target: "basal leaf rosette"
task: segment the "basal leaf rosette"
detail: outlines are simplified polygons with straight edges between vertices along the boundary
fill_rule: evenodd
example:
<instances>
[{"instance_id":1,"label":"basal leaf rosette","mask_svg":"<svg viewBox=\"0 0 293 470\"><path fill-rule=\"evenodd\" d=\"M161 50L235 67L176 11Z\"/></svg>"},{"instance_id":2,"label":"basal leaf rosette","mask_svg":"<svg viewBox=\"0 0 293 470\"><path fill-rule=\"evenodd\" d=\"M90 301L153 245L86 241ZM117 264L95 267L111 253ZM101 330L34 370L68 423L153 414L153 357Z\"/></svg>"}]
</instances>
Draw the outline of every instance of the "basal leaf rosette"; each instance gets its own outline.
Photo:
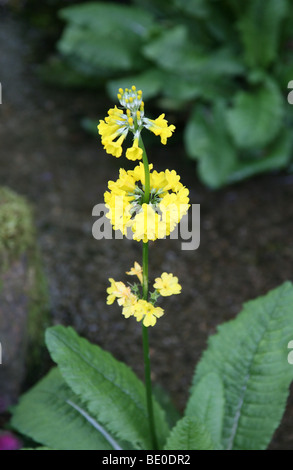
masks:
<instances>
[{"instance_id":1,"label":"basal leaf rosette","mask_svg":"<svg viewBox=\"0 0 293 470\"><path fill-rule=\"evenodd\" d=\"M108 186L109 191L106 191L104 196L106 208L109 210L106 215L110 220L114 230L120 230L123 235L128 235L128 229L132 230L133 240L146 242L164 238L169 235L187 212L189 207L189 191L180 181L180 176L173 170L169 170L158 172L153 169L153 164L149 165L150 175L150 196L148 204L144 202L144 191L145 173L143 164L141 163L132 170L119 169L119 178L115 181L109 181Z\"/></svg>"}]
</instances>

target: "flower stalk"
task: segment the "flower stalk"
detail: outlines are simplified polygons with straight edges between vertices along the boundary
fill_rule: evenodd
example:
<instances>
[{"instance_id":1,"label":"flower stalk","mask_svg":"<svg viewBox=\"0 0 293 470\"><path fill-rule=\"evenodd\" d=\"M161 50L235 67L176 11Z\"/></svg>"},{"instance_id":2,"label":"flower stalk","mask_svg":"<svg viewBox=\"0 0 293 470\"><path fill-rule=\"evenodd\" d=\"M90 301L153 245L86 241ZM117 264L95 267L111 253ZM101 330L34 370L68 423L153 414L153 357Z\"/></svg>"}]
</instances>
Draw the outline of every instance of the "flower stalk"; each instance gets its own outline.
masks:
<instances>
[{"instance_id":1,"label":"flower stalk","mask_svg":"<svg viewBox=\"0 0 293 470\"><path fill-rule=\"evenodd\" d=\"M176 276L171 273L162 273L161 277L156 278L153 285L154 291L149 292L149 241L164 238L169 235L187 212L189 207L189 192L180 181L180 176L173 170L157 172L149 162L141 134L144 128L159 136L162 144L166 144L167 138L171 137L175 129L175 125L168 125L164 113L154 120L145 117L141 90L137 91L135 86L124 90L120 88L117 96L120 103L125 110L115 107L110 109L105 120L100 120L98 128L104 148L107 153L119 158L123 152L123 145L128 133L133 135L132 146L126 149L125 155L130 161L143 160L132 170L119 169L119 178L115 181L109 181L108 188L104 195L106 206L108 210L107 216L110 220L114 230L120 230L124 236L129 228L133 233L133 239L142 243L142 267L136 262L127 274L138 278L139 284L128 285L110 278L110 286L107 290L107 304L111 304L116 300L125 318L133 317L142 322L142 336L147 410L151 443L154 450L159 449L154 415L148 328L155 325L158 319L164 315L164 310L156 304L159 298L181 293L181 287Z\"/></svg>"},{"instance_id":2,"label":"flower stalk","mask_svg":"<svg viewBox=\"0 0 293 470\"><path fill-rule=\"evenodd\" d=\"M149 346L149 341L148 328L142 324L143 353L144 359L144 368L145 378L146 396L149 424L152 446L154 450L158 449L153 407L152 391L151 370ZM148 275L149 247L149 241L143 243L143 281L142 290L143 300L148 301L148 293L149 289L148 286L149 282ZM148 159L144 145L141 136L140 139L140 145L143 151L143 161L145 176L144 203L149 204L150 188L150 176Z\"/></svg>"}]
</instances>

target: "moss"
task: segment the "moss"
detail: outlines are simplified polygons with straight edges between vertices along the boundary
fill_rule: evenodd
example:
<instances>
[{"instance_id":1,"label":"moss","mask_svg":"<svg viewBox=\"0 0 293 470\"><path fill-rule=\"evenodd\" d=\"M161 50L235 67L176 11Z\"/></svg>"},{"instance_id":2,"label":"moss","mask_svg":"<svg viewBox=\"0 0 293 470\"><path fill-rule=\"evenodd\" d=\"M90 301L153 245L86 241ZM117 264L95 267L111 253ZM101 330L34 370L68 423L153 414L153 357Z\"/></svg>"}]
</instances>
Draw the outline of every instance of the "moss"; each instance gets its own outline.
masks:
<instances>
[{"instance_id":1,"label":"moss","mask_svg":"<svg viewBox=\"0 0 293 470\"><path fill-rule=\"evenodd\" d=\"M26 294L28 299L27 324L27 358L26 362L27 378L30 382L34 380L34 375L39 374L42 368L43 357L45 348L44 345L44 330L48 326L49 310L49 299L47 282L42 263L41 254L38 246L36 230L34 220L33 208L26 199L8 188L4 187L0 187L0 276L6 271L13 262L18 260L24 255L27 267L28 285ZM0 278L0 295L1 293L1 276Z\"/></svg>"},{"instance_id":2,"label":"moss","mask_svg":"<svg viewBox=\"0 0 293 470\"><path fill-rule=\"evenodd\" d=\"M0 187L0 246L1 270L5 269L6 264L14 259L16 259L23 253L28 251L33 247L35 238L35 231L33 221L32 209L26 200L26 199L18 195L11 190L5 187Z\"/></svg>"}]
</instances>

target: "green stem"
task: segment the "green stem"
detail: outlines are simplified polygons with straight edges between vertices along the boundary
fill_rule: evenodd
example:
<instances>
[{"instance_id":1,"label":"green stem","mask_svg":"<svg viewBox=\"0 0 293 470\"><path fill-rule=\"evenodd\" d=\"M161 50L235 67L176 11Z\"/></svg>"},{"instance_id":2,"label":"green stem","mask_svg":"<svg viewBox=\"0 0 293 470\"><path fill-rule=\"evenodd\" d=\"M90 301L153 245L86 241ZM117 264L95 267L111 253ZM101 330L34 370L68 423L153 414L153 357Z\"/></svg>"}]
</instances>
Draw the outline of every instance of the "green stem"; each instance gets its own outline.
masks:
<instances>
[{"instance_id":1,"label":"green stem","mask_svg":"<svg viewBox=\"0 0 293 470\"><path fill-rule=\"evenodd\" d=\"M148 328L143 325L142 324L143 346L144 358L145 376L145 380L146 394L148 414L150 431L151 438L152 444L152 450L158 450L158 446L157 441L155 425L153 407L152 393L151 372L149 351Z\"/></svg>"},{"instance_id":2,"label":"green stem","mask_svg":"<svg viewBox=\"0 0 293 470\"><path fill-rule=\"evenodd\" d=\"M157 450L158 448L155 425L154 417L152 393L151 371L149 347L149 341L148 328L142 325L143 351L144 359L145 379L146 395L148 415L151 439L153 448L153 450ZM148 299L148 270L149 248L148 242L143 242L143 280L142 285L143 295L143 299L147 301ZM148 159L142 139L140 137L140 145L143 150L143 160L145 175L145 184L144 203L148 203L150 194L150 177Z\"/></svg>"},{"instance_id":3,"label":"green stem","mask_svg":"<svg viewBox=\"0 0 293 470\"><path fill-rule=\"evenodd\" d=\"M148 204L149 203L150 191L150 178L149 165L147 156L143 141L142 140L141 136L140 139L139 144L143 151L143 161L145 176L145 182L144 197L143 202Z\"/></svg>"}]
</instances>

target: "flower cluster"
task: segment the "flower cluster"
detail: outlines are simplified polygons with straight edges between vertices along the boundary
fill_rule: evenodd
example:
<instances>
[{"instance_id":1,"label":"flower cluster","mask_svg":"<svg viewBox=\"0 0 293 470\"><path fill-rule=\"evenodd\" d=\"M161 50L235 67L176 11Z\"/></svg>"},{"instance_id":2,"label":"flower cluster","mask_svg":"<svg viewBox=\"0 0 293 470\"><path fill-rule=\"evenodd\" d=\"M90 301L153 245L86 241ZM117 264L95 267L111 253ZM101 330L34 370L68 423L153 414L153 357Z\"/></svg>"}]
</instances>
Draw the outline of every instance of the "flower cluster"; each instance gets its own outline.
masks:
<instances>
[{"instance_id":1,"label":"flower cluster","mask_svg":"<svg viewBox=\"0 0 293 470\"><path fill-rule=\"evenodd\" d=\"M137 283L132 286L127 286L122 282L110 278L110 287L106 289L108 294L107 301L108 306L112 304L117 300L118 305L122 307L122 313L126 319L133 315L137 321L142 321L144 326L148 327L156 325L157 318L163 317L164 311L161 307L155 306L155 303L159 296L169 296L175 294L179 294L181 291L181 287L176 276L164 272L160 277L156 278L153 286L155 289L151 296L151 301L145 300L139 297ZM142 284L142 267L136 262L129 272L125 273L131 275L136 275Z\"/></svg>"},{"instance_id":2,"label":"flower cluster","mask_svg":"<svg viewBox=\"0 0 293 470\"><path fill-rule=\"evenodd\" d=\"M161 138L161 143L166 144L167 140L175 129L175 125L169 125L165 119L165 115L161 114L155 121L144 116L144 103L142 99L142 90L137 91L135 85L132 88L123 90L121 87L117 96L122 107L126 108L126 114L122 110L116 107L112 108L108 111L108 115L104 120L100 120L98 127L99 132L102 138L102 143L107 153L119 158L122 154L122 145L129 132L133 134L132 146L127 149L126 156L129 160L141 160L143 151L139 144L139 140L142 129L146 128Z\"/></svg>"},{"instance_id":3,"label":"flower cluster","mask_svg":"<svg viewBox=\"0 0 293 470\"><path fill-rule=\"evenodd\" d=\"M189 207L188 189L180 182L180 176L173 170L168 170L159 172L155 171L151 171L153 166L149 164L150 176L150 199L148 204L144 202L144 180L145 176L143 163L141 163L132 170L128 170L120 169L119 177L115 182L111 180L108 184L109 191L104 194L106 208L109 210L106 215L110 220L114 230L120 230L125 236L128 228L131 228L134 240L146 242L149 240L154 240L163 238L169 235L187 212Z\"/></svg>"},{"instance_id":4,"label":"flower cluster","mask_svg":"<svg viewBox=\"0 0 293 470\"><path fill-rule=\"evenodd\" d=\"M120 88L117 97L123 110L116 106L108 111L108 116L99 122L98 128L103 146L107 153L119 158L122 154L123 150L122 146L129 133L133 135L132 144L126 149L125 156L131 161L142 160L133 170L120 169L117 181L109 181L108 188L104 195L105 204L108 211L106 215L110 220L114 230L120 230L124 236L132 234L134 240L141 241L146 245L151 240L162 239L169 235L187 212L189 207L189 191L180 181L180 176L173 170L167 170L159 172L153 169L153 165L149 164L140 133L145 128L161 138L161 143L165 144L175 129L175 125L168 125L164 113L154 120L145 117L141 90L137 91L135 86L124 90ZM122 308L122 313L126 318L133 316L146 327L155 325L157 320L164 314L164 310L155 303L160 296L167 296L180 293L182 288L173 274L163 273L160 277L155 279L154 292L147 292L148 276L144 278L144 274L139 264L135 263L134 267L126 274L138 276L140 284L127 285L110 277L110 286L107 290L107 304L112 304L116 301ZM143 260L143 266L147 267L148 251L144 251Z\"/></svg>"}]
</instances>

